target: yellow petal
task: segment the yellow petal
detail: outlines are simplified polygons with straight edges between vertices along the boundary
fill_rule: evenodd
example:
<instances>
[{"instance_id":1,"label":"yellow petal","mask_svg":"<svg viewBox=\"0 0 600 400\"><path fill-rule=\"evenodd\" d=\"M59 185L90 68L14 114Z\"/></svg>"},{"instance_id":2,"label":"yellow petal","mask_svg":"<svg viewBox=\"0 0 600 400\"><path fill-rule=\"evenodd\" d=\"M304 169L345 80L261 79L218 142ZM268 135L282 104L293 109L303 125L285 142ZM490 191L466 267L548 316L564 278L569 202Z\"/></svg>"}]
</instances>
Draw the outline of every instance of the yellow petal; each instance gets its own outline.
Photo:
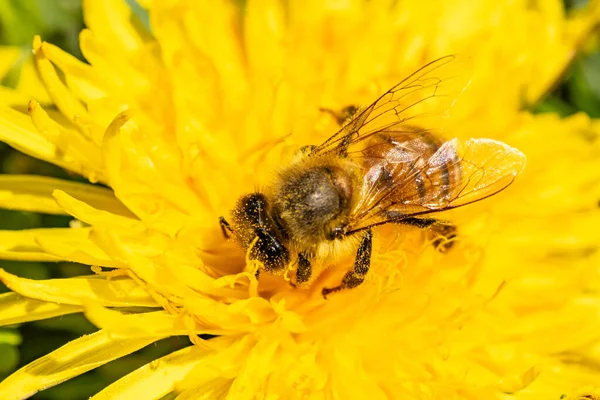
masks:
<instances>
[{"instance_id":1,"label":"yellow petal","mask_svg":"<svg viewBox=\"0 0 600 400\"><path fill-rule=\"evenodd\" d=\"M94 99L107 96L105 91L102 87L101 75L100 77L90 65L84 63L73 56L54 45L44 42L42 45L42 50L45 56L57 67L64 73L66 83L76 96L86 103Z\"/></svg>"},{"instance_id":2,"label":"yellow petal","mask_svg":"<svg viewBox=\"0 0 600 400\"><path fill-rule=\"evenodd\" d=\"M22 105L27 104L30 100L30 96L27 95L12 89L0 86L0 101L5 105Z\"/></svg>"},{"instance_id":3,"label":"yellow petal","mask_svg":"<svg viewBox=\"0 0 600 400\"><path fill-rule=\"evenodd\" d=\"M83 0L84 18L87 27L91 29L94 33L101 41L126 51L133 51L139 48L143 42L140 32L139 27L134 26L131 22L135 17L126 2L121 0Z\"/></svg>"},{"instance_id":4,"label":"yellow petal","mask_svg":"<svg viewBox=\"0 0 600 400\"><path fill-rule=\"evenodd\" d=\"M100 276L92 276L76 278L43 280L32 280L18 277L0 269L0 280L11 290L29 298L50 302L77 305L82 305L87 301L95 301L105 306L112 307L159 307L155 300L136 282L131 279L116 279L110 280Z\"/></svg>"},{"instance_id":5,"label":"yellow petal","mask_svg":"<svg viewBox=\"0 0 600 400\"><path fill-rule=\"evenodd\" d=\"M227 398L227 395L233 381L229 379L214 379L205 384L196 386L192 389L182 391L174 400L183 400L212 399L222 399ZM320 400L319 398L314 400Z\"/></svg>"},{"instance_id":6,"label":"yellow petal","mask_svg":"<svg viewBox=\"0 0 600 400\"><path fill-rule=\"evenodd\" d=\"M580 389L571 395L562 397L566 400L595 400L600 399L600 387L598 386L587 385L587 386Z\"/></svg>"},{"instance_id":7,"label":"yellow petal","mask_svg":"<svg viewBox=\"0 0 600 400\"><path fill-rule=\"evenodd\" d=\"M38 133L27 116L12 109L5 107L0 107L0 140L6 143L12 147L36 158L51 162L55 161L57 148L49 141Z\"/></svg>"},{"instance_id":8,"label":"yellow petal","mask_svg":"<svg viewBox=\"0 0 600 400\"><path fill-rule=\"evenodd\" d=\"M33 238L41 250L62 260L66 260L83 264L94 265L111 268L123 268L127 266L117 260L111 258L91 240L86 236L70 235L66 231L64 235L53 235L49 228L47 234L37 235ZM79 228L77 230L85 230L89 232L89 236L93 237L93 232L86 229Z\"/></svg>"},{"instance_id":9,"label":"yellow petal","mask_svg":"<svg viewBox=\"0 0 600 400\"><path fill-rule=\"evenodd\" d=\"M218 296L222 298L226 298L239 299L247 296L247 288L238 288L218 287L216 280L204 273L195 266L189 265L185 265L188 263L177 263L177 260L169 260L169 253L164 256L172 265L171 270L176 278L183 282L187 282L189 286L200 293Z\"/></svg>"},{"instance_id":10,"label":"yellow petal","mask_svg":"<svg viewBox=\"0 0 600 400\"><path fill-rule=\"evenodd\" d=\"M159 336L189 335L190 333L219 335L224 334L230 334L233 332L218 326L210 327L198 327L190 330L189 323L192 322L192 328L195 324L189 317L183 316L172 315L163 310L161 311L133 314L124 314L118 311L106 308L97 303L87 303L85 306L85 315L92 323L98 327L109 331L116 336L154 337Z\"/></svg>"},{"instance_id":11,"label":"yellow petal","mask_svg":"<svg viewBox=\"0 0 600 400\"><path fill-rule=\"evenodd\" d=\"M166 241L165 235L149 230L143 233L145 240L139 240L140 234L119 234L108 229L94 229L90 238L97 246L105 251L113 259L129 268L141 279L153 286L158 287L178 297L204 298L204 294L196 292L183 282L176 279L171 270L158 261L166 253L170 252L169 245L176 245L174 241Z\"/></svg>"},{"instance_id":12,"label":"yellow petal","mask_svg":"<svg viewBox=\"0 0 600 400\"><path fill-rule=\"evenodd\" d=\"M51 232L42 230L0 231L0 259L10 260L31 261L62 261L61 258L45 252L40 248L35 239L38 233L45 234L60 235L59 229L52 229Z\"/></svg>"},{"instance_id":13,"label":"yellow petal","mask_svg":"<svg viewBox=\"0 0 600 400\"><path fill-rule=\"evenodd\" d=\"M83 311L83 307L70 305L66 305L46 302L24 297L16 293L5 293L0 295L0 307L2 311L0 314L0 326L12 325L26 322L46 319L58 316L75 313Z\"/></svg>"},{"instance_id":14,"label":"yellow petal","mask_svg":"<svg viewBox=\"0 0 600 400\"><path fill-rule=\"evenodd\" d=\"M116 338L104 330L85 336L70 342L49 354L37 359L14 373L0 383L0 399L19 399L29 397L41 390L48 388L93 369L138 350L159 339L159 337L127 338Z\"/></svg>"},{"instance_id":15,"label":"yellow petal","mask_svg":"<svg viewBox=\"0 0 600 400\"><path fill-rule=\"evenodd\" d=\"M163 137L148 137L131 117L131 113L125 112L116 117L107 130L102 147L102 152L110 185L115 191L117 197L126 201L126 206L146 222L150 226L174 236L190 221L190 215L202 215L206 208L199 197L190 187L183 174L172 174L180 168L180 161L179 151Z\"/></svg>"},{"instance_id":16,"label":"yellow petal","mask_svg":"<svg viewBox=\"0 0 600 400\"><path fill-rule=\"evenodd\" d=\"M33 157L43 160L79 174L85 175L84 165L80 162L64 157L57 148L55 144L50 141L45 137L38 133L36 128L32 123L29 117L13 109L6 107L0 107L0 141L1 141L18 150Z\"/></svg>"},{"instance_id":17,"label":"yellow petal","mask_svg":"<svg viewBox=\"0 0 600 400\"><path fill-rule=\"evenodd\" d=\"M247 50L249 66L258 77L268 73L267 77L273 83L277 82L282 77L272 74L281 74L287 52L285 44L285 35L286 31L285 14L283 3L273 0L250 0L246 5L244 32L245 46Z\"/></svg>"},{"instance_id":18,"label":"yellow petal","mask_svg":"<svg viewBox=\"0 0 600 400\"><path fill-rule=\"evenodd\" d=\"M50 104L52 101L35 67L33 54L30 53L22 67L19 82L15 90L27 96L27 101L34 99L43 104ZM20 104L25 104L28 102L24 102Z\"/></svg>"},{"instance_id":19,"label":"yellow petal","mask_svg":"<svg viewBox=\"0 0 600 400\"><path fill-rule=\"evenodd\" d=\"M211 346L218 351L206 355L187 375L177 386L178 391L182 392L182 398L190 399L199 398L191 396L193 392L199 395L198 391L208 393L218 390L224 386L228 388L232 385L233 379L239 372L256 342L251 335L246 335L239 337L234 337L224 336L217 338L211 340ZM209 398L221 398L217 396Z\"/></svg>"},{"instance_id":20,"label":"yellow petal","mask_svg":"<svg viewBox=\"0 0 600 400\"><path fill-rule=\"evenodd\" d=\"M175 389L175 384L184 378L187 373L198 363L207 352L207 349L202 349L197 346L192 346L177 351L159 359L155 360L120 379L103 390L91 398L91 400L116 400L120 399L124 400L137 399L159 399L171 392Z\"/></svg>"},{"instance_id":21,"label":"yellow petal","mask_svg":"<svg viewBox=\"0 0 600 400\"><path fill-rule=\"evenodd\" d=\"M96 226L112 227L129 230L138 231L143 231L145 228L143 224L137 220L113 214L107 211L97 209L73 197L61 190L54 190L53 195L60 207L64 209L69 214L91 225Z\"/></svg>"},{"instance_id":22,"label":"yellow petal","mask_svg":"<svg viewBox=\"0 0 600 400\"><path fill-rule=\"evenodd\" d=\"M61 156L65 160L79 165L78 169L82 171L84 176L92 182L104 181L102 169L102 164L100 152L100 148L90 140L74 129L67 128L51 119L47 113L41 108L37 102L32 101L29 103L28 110L32 121L38 132L54 144L60 152ZM86 128L79 130L87 132Z\"/></svg>"},{"instance_id":23,"label":"yellow petal","mask_svg":"<svg viewBox=\"0 0 600 400\"><path fill-rule=\"evenodd\" d=\"M21 49L17 47L9 46L0 46L0 78L5 76L4 75L8 72L18 59L21 54Z\"/></svg>"},{"instance_id":24,"label":"yellow petal","mask_svg":"<svg viewBox=\"0 0 600 400\"><path fill-rule=\"evenodd\" d=\"M72 261L86 264L113 267L123 266L116 261L111 259L88 240L89 228L66 228L62 229L56 228L47 229L36 229L16 231L0 231L0 259L31 261Z\"/></svg>"},{"instance_id":25,"label":"yellow petal","mask_svg":"<svg viewBox=\"0 0 600 400\"><path fill-rule=\"evenodd\" d=\"M66 211L59 207L52 195L53 190L59 189L92 206L119 215L133 217L130 211L116 198L111 190L102 187L67 181L49 177L20 175L0 175L0 208L55 214L67 215Z\"/></svg>"},{"instance_id":26,"label":"yellow petal","mask_svg":"<svg viewBox=\"0 0 600 400\"><path fill-rule=\"evenodd\" d=\"M0 78L4 76L11 68L20 66L19 77L15 90L7 91L0 96L2 103L24 106L32 98L44 103L49 103L50 99L33 65L33 56L27 49L9 46L0 46ZM13 96L7 97L3 94L12 92ZM3 87L0 89L7 89Z\"/></svg>"},{"instance_id":27,"label":"yellow petal","mask_svg":"<svg viewBox=\"0 0 600 400\"><path fill-rule=\"evenodd\" d=\"M75 117L84 118L87 116L87 112L83 105L62 82L58 76L56 70L52 64L46 57L43 51L42 42L39 36L35 36L33 43L33 49L37 68L41 78L52 100L69 121L73 121Z\"/></svg>"},{"instance_id":28,"label":"yellow petal","mask_svg":"<svg viewBox=\"0 0 600 400\"><path fill-rule=\"evenodd\" d=\"M170 2L157 2L153 4L154 9L150 15L153 32L159 40L167 58L173 58L173 67L183 64L186 74L198 67L198 71L212 70L217 73L219 88L217 95L227 94L228 100L237 108L241 106L247 94L246 70L244 72L244 55L238 34L239 24L239 11L231 1L223 0L218 0L210 2L184 2L176 5ZM176 60L181 58L177 53L198 55L190 60ZM178 80L176 68L172 68L173 80ZM193 79L196 81L205 77L201 76ZM186 89L181 87L182 95ZM171 64L171 60L167 60L167 64ZM212 78L213 74L208 75Z\"/></svg>"},{"instance_id":29,"label":"yellow petal","mask_svg":"<svg viewBox=\"0 0 600 400\"><path fill-rule=\"evenodd\" d=\"M83 29L79 36L81 50L83 54L93 67L96 72L111 90L111 98L125 100L123 104L129 105L138 103L151 107L157 104L164 104L155 97L143 97L155 92L162 82L156 82L157 75L161 72L155 46L149 45L130 55L109 43L102 41L96 34L89 29ZM105 127L115 115L113 114L110 119L97 121ZM164 111L159 108L155 110L160 113ZM119 70L119 74L114 74L115 70Z\"/></svg>"},{"instance_id":30,"label":"yellow petal","mask_svg":"<svg viewBox=\"0 0 600 400\"><path fill-rule=\"evenodd\" d=\"M85 306L85 316L95 325L101 329L108 331L113 335L120 337L155 337L159 336L164 337L172 335L186 335L190 332L186 327L181 318L169 314L163 310L161 311L133 314L124 314L120 312L103 307L97 303L93 302L88 302Z\"/></svg>"}]
</instances>

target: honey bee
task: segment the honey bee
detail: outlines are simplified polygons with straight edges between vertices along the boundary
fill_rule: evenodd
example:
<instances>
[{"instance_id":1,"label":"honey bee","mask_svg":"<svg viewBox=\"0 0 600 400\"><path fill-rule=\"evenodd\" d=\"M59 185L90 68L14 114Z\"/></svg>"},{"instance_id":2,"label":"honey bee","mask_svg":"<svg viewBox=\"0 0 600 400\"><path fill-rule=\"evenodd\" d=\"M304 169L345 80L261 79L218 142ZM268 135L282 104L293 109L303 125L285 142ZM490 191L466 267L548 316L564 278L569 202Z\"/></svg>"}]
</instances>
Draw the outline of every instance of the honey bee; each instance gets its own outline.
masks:
<instances>
[{"instance_id":1,"label":"honey bee","mask_svg":"<svg viewBox=\"0 0 600 400\"><path fill-rule=\"evenodd\" d=\"M347 272L338 286L322 289L323 297L340 290L355 288L363 282L370 268L372 248L373 228L390 223L433 229L448 236L453 235L454 227L431 217L435 213L461 207L497 194L512 183L525 164L525 156L519 151L501 142L489 139L443 140L432 132L415 124L418 106L441 98L439 89L444 81L436 77L442 68L454 61L455 56L446 56L427 64L394 86L365 108L346 107L342 113L352 114L337 133L318 146L307 146L301 150L296 161L280 170L271 186L264 191L247 194L240 198L232 214L231 225L221 216L221 227L226 238L230 232L248 253L250 259L259 261L266 273L281 274L292 266L296 266L295 283L301 284L311 280L313 262L331 242L353 240L358 243L353 267Z\"/></svg>"}]
</instances>

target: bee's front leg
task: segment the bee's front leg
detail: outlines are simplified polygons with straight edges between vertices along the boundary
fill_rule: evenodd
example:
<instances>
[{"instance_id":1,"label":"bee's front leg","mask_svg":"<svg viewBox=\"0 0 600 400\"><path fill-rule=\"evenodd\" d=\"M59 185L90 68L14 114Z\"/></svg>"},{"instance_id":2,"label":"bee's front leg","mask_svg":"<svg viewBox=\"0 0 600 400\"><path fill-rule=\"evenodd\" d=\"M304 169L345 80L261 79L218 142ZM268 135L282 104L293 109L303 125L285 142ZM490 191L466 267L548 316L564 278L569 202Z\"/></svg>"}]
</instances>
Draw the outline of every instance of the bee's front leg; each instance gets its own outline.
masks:
<instances>
[{"instance_id":1,"label":"bee's front leg","mask_svg":"<svg viewBox=\"0 0 600 400\"><path fill-rule=\"evenodd\" d=\"M230 238L230 234L234 233L233 229L226 219L222 216L219 219L220 226L222 231L222 233L225 239L229 239Z\"/></svg>"},{"instance_id":2,"label":"bee's front leg","mask_svg":"<svg viewBox=\"0 0 600 400\"><path fill-rule=\"evenodd\" d=\"M342 281L341 285L331 288L323 288L322 294L325 299L330 294L341 290L354 288L362 284L370 267L372 247L372 233L369 228L364 236L360 245L357 251L353 269L346 273Z\"/></svg>"},{"instance_id":3,"label":"bee's front leg","mask_svg":"<svg viewBox=\"0 0 600 400\"><path fill-rule=\"evenodd\" d=\"M299 284L300 285L309 281L312 275L312 266L310 260L310 255L306 253L299 253L297 257L295 276L295 281L292 281L287 274L291 271L287 269L284 276L286 280L293 288L297 288Z\"/></svg>"}]
</instances>

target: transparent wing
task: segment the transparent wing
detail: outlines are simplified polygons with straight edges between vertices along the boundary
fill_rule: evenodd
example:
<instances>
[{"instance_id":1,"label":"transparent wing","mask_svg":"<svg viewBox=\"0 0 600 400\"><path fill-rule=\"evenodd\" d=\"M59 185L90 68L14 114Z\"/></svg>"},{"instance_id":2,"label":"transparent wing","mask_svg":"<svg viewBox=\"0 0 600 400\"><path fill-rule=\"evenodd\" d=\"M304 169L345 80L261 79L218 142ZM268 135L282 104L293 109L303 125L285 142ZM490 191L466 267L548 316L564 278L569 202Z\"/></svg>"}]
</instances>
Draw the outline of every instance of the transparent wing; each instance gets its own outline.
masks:
<instances>
[{"instance_id":1,"label":"transparent wing","mask_svg":"<svg viewBox=\"0 0 600 400\"><path fill-rule=\"evenodd\" d=\"M417 138L413 138L388 148L384 151L367 153L362 162L366 167L359 203L354 207L347 230L349 234L374 226L460 207L489 197L500 192L511 184L519 172L524 168L526 160L525 155L518 150L501 142L489 139L470 139L464 142L454 139L441 144L431 156L427 157L427 150L436 145ZM371 159L368 154L382 154L379 158ZM382 146L387 144L380 143L372 146Z\"/></svg>"},{"instance_id":2,"label":"transparent wing","mask_svg":"<svg viewBox=\"0 0 600 400\"><path fill-rule=\"evenodd\" d=\"M419 69L390 89L369 106L357 112L338 132L312 151L311 156L324 154L332 151L343 153L354 144L360 142L377 134L397 131L401 125L415 125L418 118L427 117L427 126L432 126L432 120L445 118L458 97L469 84L470 74L466 73L465 62L458 62L456 56L450 55L433 61Z\"/></svg>"}]
</instances>

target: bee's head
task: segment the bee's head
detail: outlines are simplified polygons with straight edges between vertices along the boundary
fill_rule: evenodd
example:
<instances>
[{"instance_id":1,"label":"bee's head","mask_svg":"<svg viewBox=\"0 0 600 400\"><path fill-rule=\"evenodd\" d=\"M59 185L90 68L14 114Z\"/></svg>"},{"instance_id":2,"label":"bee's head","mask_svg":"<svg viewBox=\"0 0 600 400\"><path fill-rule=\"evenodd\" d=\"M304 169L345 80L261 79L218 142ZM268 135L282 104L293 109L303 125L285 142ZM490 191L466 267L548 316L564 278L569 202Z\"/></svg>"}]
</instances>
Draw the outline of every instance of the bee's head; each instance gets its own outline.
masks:
<instances>
[{"instance_id":1,"label":"bee's head","mask_svg":"<svg viewBox=\"0 0 600 400\"><path fill-rule=\"evenodd\" d=\"M269 203L265 195L261 193L253 193L244 196L239 200L236 207L233 212L233 226L238 241L240 241L244 248L250 248L250 258L261 262L264 266L266 270L275 271L283 269L289 261L289 252L283 243L284 239L283 234L277 226L270 214L270 208Z\"/></svg>"}]
</instances>

